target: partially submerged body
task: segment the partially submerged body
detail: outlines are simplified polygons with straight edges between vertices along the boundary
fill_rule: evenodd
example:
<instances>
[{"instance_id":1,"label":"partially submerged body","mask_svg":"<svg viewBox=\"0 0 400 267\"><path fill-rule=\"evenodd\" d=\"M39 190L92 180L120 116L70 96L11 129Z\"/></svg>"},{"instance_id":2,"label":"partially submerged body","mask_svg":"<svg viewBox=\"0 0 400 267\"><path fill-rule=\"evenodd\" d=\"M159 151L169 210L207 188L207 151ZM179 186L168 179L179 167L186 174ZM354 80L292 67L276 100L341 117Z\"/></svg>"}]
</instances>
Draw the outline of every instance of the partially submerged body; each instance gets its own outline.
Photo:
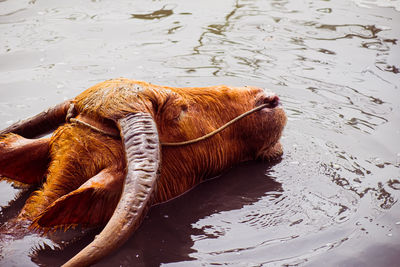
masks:
<instances>
[{"instance_id":1,"label":"partially submerged body","mask_svg":"<svg viewBox=\"0 0 400 267\"><path fill-rule=\"evenodd\" d=\"M148 208L153 204L165 201L184 193L203 180L215 176L231 166L240 162L259 158L267 160L281 156L282 152L279 140L286 121L285 113L279 106L279 98L258 88L250 87L237 88L222 86L199 88L177 88L158 86L143 82L124 79L117 79L104 82L90 88L71 101L57 107L51 119L55 125L67 116L67 122L56 129L51 138L39 139L26 139L17 134L33 137L43 123L40 118L29 125L23 124L4 130L0 143L0 174L18 182L36 185L45 182L27 201L16 221L31 221L33 228L46 230L75 225L96 225L109 223L97 239L74 258L70 265L90 265L112 249L95 249L103 238L109 243L111 236L116 236L114 242L119 245L138 227ZM241 114L263 104L265 108L242 119L212 137L189 145L173 146L161 145L194 139L210 133ZM44 132L57 126L50 125Z\"/></svg>"}]
</instances>

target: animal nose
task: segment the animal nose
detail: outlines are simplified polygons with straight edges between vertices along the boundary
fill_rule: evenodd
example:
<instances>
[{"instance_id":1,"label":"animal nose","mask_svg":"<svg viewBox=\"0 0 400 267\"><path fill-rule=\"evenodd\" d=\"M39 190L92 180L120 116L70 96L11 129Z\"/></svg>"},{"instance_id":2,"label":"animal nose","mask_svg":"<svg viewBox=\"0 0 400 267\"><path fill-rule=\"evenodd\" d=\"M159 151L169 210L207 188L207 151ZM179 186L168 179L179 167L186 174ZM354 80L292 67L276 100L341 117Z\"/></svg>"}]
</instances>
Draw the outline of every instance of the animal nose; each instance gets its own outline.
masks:
<instances>
[{"instance_id":1,"label":"animal nose","mask_svg":"<svg viewBox=\"0 0 400 267\"><path fill-rule=\"evenodd\" d=\"M270 108L274 108L278 106L280 102L280 100L278 96L274 94L267 96L264 100L264 104L268 104L269 109Z\"/></svg>"}]
</instances>

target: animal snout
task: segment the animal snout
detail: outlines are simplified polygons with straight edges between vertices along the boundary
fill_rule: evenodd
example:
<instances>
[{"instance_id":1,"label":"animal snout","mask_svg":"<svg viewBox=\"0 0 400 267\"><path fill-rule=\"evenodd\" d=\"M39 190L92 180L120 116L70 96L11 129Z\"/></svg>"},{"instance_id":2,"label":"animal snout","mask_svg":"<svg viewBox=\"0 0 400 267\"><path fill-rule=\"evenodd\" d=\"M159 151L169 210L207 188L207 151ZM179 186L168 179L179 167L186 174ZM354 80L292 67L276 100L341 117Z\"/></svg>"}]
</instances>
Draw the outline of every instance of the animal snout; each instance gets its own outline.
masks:
<instances>
[{"instance_id":1,"label":"animal snout","mask_svg":"<svg viewBox=\"0 0 400 267\"><path fill-rule=\"evenodd\" d=\"M274 108L276 107L280 104L280 100L279 98L276 94L272 93L268 94L265 94L261 96L258 100L256 104L257 106L265 104L269 105L266 107L270 108Z\"/></svg>"},{"instance_id":2,"label":"animal snout","mask_svg":"<svg viewBox=\"0 0 400 267\"><path fill-rule=\"evenodd\" d=\"M269 104L270 109L271 108L274 108L278 106L280 104L280 100L278 96L274 94L270 96L265 99L264 103Z\"/></svg>"}]
</instances>

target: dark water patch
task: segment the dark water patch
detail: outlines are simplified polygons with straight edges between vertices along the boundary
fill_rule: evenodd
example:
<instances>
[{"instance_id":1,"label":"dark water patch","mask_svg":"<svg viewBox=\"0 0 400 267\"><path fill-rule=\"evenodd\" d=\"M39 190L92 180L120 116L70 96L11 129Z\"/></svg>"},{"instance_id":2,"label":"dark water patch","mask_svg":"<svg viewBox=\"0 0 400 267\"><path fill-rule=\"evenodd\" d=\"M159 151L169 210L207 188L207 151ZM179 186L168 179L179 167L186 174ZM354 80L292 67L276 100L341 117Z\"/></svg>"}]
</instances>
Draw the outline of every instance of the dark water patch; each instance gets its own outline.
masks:
<instances>
[{"instance_id":1,"label":"dark water patch","mask_svg":"<svg viewBox=\"0 0 400 267\"><path fill-rule=\"evenodd\" d=\"M362 46L365 48L373 50L382 51L388 51L389 49L389 47L384 43L380 41L376 41L372 42L366 42L362 43Z\"/></svg>"},{"instance_id":2,"label":"dark water patch","mask_svg":"<svg viewBox=\"0 0 400 267\"><path fill-rule=\"evenodd\" d=\"M168 17L174 14L173 9L165 9L165 5L162 9L156 10L150 13L142 14L131 14L131 18L137 19L148 20L161 19L167 17Z\"/></svg>"},{"instance_id":3,"label":"dark water patch","mask_svg":"<svg viewBox=\"0 0 400 267\"><path fill-rule=\"evenodd\" d=\"M335 55L336 53L332 51L326 49L320 48L322 49L318 49L318 52L325 53L323 54Z\"/></svg>"},{"instance_id":4,"label":"dark water patch","mask_svg":"<svg viewBox=\"0 0 400 267\"><path fill-rule=\"evenodd\" d=\"M393 74L397 74L400 73L400 68L393 65L392 66L388 65L386 65L386 62L377 62L377 66L380 70L395 73Z\"/></svg>"},{"instance_id":5,"label":"dark water patch","mask_svg":"<svg viewBox=\"0 0 400 267\"><path fill-rule=\"evenodd\" d=\"M394 45L396 45L398 40L396 39L385 39L382 41L390 43Z\"/></svg>"},{"instance_id":6,"label":"dark water patch","mask_svg":"<svg viewBox=\"0 0 400 267\"><path fill-rule=\"evenodd\" d=\"M332 9L330 8L320 8L315 11L317 11L323 13L332 13Z\"/></svg>"},{"instance_id":7,"label":"dark water patch","mask_svg":"<svg viewBox=\"0 0 400 267\"><path fill-rule=\"evenodd\" d=\"M169 29L168 30L168 34L173 34L174 33L184 27L182 26L177 26L173 27Z\"/></svg>"}]
</instances>

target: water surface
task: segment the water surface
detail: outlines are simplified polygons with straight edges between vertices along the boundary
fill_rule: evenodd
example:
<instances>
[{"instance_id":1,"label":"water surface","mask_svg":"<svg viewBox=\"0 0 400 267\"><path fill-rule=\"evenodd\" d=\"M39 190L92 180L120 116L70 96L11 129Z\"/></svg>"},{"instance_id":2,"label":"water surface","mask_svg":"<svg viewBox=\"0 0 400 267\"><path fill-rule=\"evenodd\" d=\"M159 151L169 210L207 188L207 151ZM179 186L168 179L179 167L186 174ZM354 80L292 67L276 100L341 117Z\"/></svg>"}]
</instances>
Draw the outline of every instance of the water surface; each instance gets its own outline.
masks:
<instances>
[{"instance_id":1,"label":"water surface","mask_svg":"<svg viewBox=\"0 0 400 267\"><path fill-rule=\"evenodd\" d=\"M97 82L121 76L171 86L201 86L221 84L261 86L275 91L281 98L289 119L282 140L285 152L281 161L272 163L250 162L231 169L218 178L204 183L177 199L152 208L142 226L122 248L102 261L98 266L207 266L211 265L258 266L304 265L309 266L397 266L400 259L400 211L398 202L400 195L400 59L400 1L339 0L335 1L256 0L236 1L98 1L2 0L0 7L0 129L73 96ZM61 250L49 240L32 235L11 244L0 244L0 265L47 266L60 265L93 239L93 233ZM17 213L27 195L4 182L0 182L1 223Z\"/></svg>"}]
</instances>

